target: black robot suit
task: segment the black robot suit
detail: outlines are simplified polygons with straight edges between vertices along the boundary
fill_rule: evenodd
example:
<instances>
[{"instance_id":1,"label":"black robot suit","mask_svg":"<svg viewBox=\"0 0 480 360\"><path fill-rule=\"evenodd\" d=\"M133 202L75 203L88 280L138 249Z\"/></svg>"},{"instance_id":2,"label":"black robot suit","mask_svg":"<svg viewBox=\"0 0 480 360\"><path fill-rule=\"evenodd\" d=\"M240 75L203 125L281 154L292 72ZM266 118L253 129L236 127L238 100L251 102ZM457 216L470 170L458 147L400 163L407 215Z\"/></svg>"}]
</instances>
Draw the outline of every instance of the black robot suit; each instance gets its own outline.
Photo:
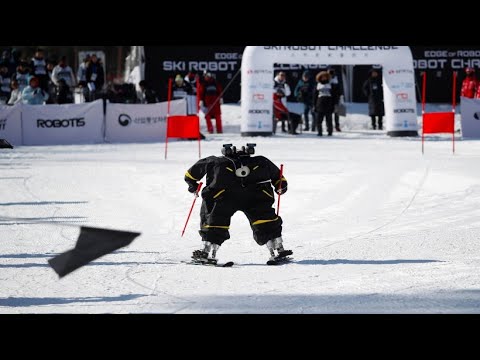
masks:
<instances>
[{"instance_id":1,"label":"black robot suit","mask_svg":"<svg viewBox=\"0 0 480 360\"><path fill-rule=\"evenodd\" d=\"M201 228L199 232L203 240L219 245L230 238L229 229L232 216L238 211L242 211L247 217L250 223L255 241L260 245L264 245L270 240L282 237L282 218L276 215L275 210L272 206L275 202L274 191L280 187L280 169L266 157L260 156L251 156L239 153L221 157L211 156L200 160L187 171L185 178L191 189L196 188L198 182L206 175L206 187L202 190L201 195L203 200L201 210ZM287 180L282 176L281 187L284 193L287 188Z\"/></svg>"}]
</instances>

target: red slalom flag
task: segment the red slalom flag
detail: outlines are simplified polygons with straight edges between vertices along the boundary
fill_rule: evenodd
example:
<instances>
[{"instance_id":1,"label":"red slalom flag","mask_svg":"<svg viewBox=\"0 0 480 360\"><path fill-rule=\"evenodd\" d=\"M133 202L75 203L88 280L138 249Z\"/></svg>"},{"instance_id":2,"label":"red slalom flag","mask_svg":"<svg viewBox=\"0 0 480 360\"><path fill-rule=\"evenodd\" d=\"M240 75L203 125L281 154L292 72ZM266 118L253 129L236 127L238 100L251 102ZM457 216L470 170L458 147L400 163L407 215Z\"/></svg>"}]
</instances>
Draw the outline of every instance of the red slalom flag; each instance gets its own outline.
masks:
<instances>
[{"instance_id":1,"label":"red slalom flag","mask_svg":"<svg viewBox=\"0 0 480 360\"><path fill-rule=\"evenodd\" d=\"M425 113L423 116L423 134L444 133L454 133L455 113L451 112L440 112L438 113Z\"/></svg>"},{"instance_id":2,"label":"red slalom flag","mask_svg":"<svg viewBox=\"0 0 480 360\"><path fill-rule=\"evenodd\" d=\"M168 117L167 132L167 137L172 138L178 138L195 139L199 138L200 128L200 124L198 115L177 115Z\"/></svg>"}]
</instances>

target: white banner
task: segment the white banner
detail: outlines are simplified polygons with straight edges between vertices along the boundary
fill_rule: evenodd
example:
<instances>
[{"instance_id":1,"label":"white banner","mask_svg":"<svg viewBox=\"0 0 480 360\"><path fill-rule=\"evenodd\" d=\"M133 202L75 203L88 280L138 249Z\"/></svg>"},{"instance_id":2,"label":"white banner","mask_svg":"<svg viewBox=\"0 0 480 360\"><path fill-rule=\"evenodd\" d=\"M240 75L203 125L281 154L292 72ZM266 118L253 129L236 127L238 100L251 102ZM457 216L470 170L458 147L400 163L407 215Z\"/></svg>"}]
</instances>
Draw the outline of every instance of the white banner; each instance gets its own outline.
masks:
<instances>
[{"instance_id":1,"label":"white banner","mask_svg":"<svg viewBox=\"0 0 480 360\"><path fill-rule=\"evenodd\" d=\"M480 99L471 99L463 97L461 99L461 116L462 132L462 136L466 138L480 138Z\"/></svg>"},{"instance_id":2,"label":"white banner","mask_svg":"<svg viewBox=\"0 0 480 360\"><path fill-rule=\"evenodd\" d=\"M301 64L306 65L315 64L366 65L383 64L383 81L385 112L385 120L387 133L392 136L417 136L417 121L414 70L412 54L408 46L247 46L242 57L242 95L241 104L242 118L241 131L242 135L272 135L272 125L274 64Z\"/></svg>"},{"instance_id":3,"label":"white banner","mask_svg":"<svg viewBox=\"0 0 480 360\"><path fill-rule=\"evenodd\" d=\"M24 145L54 145L103 143L103 125L104 121L103 106L103 99L90 103L40 106L42 105L22 105L23 139Z\"/></svg>"},{"instance_id":4,"label":"white banner","mask_svg":"<svg viewBox=\"0 0 480 360\"><path fill-rule=\"evenodd\" d=\"M5 139L13 145L22 145L21 114L21 104L13 106L0 105L0 139Z\"/></svg>"},{"instance_id":5,"label":"white banner","mask_svg":"<svg viewBox=\"0 0 480 360\"><path fill-rule=\"evenodd\" d=\"M111 142L154 142L165 141L166 131L166 122L168 106L168 102L153 104L125 104L107 103L106 126L106 141ZM175 100L171 102L170 115L186 115L187 105L185 98L180 100Z\"/></svg>"}]
</instances>

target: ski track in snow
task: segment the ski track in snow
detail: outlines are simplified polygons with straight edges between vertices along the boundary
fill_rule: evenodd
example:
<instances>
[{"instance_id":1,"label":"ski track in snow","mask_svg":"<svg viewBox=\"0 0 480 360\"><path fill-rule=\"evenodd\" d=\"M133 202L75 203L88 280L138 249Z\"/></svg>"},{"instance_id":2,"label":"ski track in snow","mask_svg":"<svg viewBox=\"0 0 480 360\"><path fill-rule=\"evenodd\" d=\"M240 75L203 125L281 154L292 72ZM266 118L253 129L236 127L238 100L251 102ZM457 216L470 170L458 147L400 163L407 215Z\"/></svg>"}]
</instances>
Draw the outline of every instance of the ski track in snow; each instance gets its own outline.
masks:
<instances>
[{"instance_id":1,"label":"ski track in snow","mask_svg":"<svg viewBox=\"0 0 480 360\"><path fill-rule=\"evenodd\" d=\"M184 238L179 236L192 200L183 181L184 172L197 160L195 143L186 141L172 142L169 147L169 161L163 160L163 144L117 144L70 146L22 147L0 153L0 313L479 313L480 305L480 203L479 167L480 142L472 140L458 141L456 155L452 155L448 137L431 137L426 144L426 154L422 156L420 139L393 139L368 129L369 118L362 114L367 106L360 104L351 106L349 118L342 121L344 132L331 138L318 138L310 132L297 137L281 134L268 138L242 138L239 134L239 106L224 105L225 133L212 135L202 143L202 155L219 155L222 143L232 143L239 146L248 142L258 143L256 152L284 165L290 189L282 199L281 215L284 220L284 242L294 253L294 263L275 267L267 267L268 251L253 241L249 224L242 213L232 218L231 237L219 250L220 261L235 261L234 268L195 267L182 264L201 243L198 235L200 199L196 205ZM106 256L60 280L47 263L48 259L73 247L78 235L78 227L62 227L62 223L139 231L143 234L128 247ZM30 224L38 220L53 224ZM1 219L2 215L19 220Z\"/></svg>"}]
</instances>

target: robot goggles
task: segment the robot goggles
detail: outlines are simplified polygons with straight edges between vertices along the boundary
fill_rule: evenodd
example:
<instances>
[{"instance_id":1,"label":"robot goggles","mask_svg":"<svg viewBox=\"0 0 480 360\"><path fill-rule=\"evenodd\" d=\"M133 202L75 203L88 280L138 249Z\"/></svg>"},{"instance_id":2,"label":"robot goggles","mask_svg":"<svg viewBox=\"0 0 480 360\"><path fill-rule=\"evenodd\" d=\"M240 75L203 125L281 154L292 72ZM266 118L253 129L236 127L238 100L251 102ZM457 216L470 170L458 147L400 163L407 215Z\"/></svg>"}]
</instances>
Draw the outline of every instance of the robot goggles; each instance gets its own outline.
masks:
<instances>
[{"instance_id":1,"label":"robot goggles","mask_svg":"<svg viewBox=\"0 0 480 360\"><path fill-rule=\"evenodd\" d=\"M256 144L248 143L247 142L246 146L242 146L241 150L237 151L237 148L231 144L224 144L222 150L222 155L227 156L235 156L235 155L239 156L244 155L248 156L253 155L255 154L255 150Z\"/></svg>"}]
</instances>

